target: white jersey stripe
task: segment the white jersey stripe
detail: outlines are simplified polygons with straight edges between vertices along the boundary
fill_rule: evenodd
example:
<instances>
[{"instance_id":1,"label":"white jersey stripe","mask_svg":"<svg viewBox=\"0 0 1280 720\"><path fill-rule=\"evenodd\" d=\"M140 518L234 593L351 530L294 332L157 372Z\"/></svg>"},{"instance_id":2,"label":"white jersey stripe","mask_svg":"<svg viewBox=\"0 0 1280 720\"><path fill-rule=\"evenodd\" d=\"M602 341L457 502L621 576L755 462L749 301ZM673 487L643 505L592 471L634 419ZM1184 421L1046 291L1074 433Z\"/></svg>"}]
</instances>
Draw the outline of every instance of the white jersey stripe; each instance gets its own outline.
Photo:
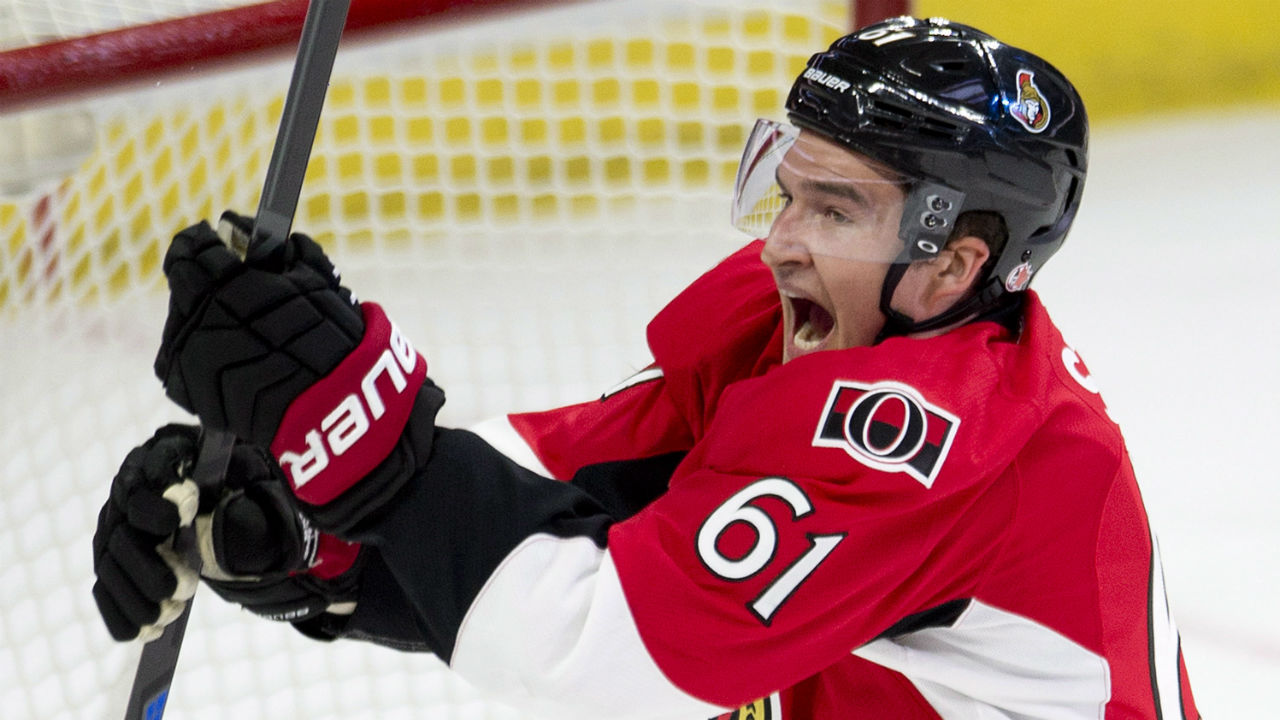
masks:
<instances>
[{"instance_id":1,"label":"white jersey stripe","mask_svg":"<svg viewBox=\"0 0 1280 720\"><path fill-rule=\"evenodd\" d=\"M1110 670L1106 659L1045 626L1024 617L974 600L951 627L931 627L892 638L876 640L854 651L856 655L906 675L941 717L1016 720L1047 718L1097 720L1103 717L1111 692Z\"/></svg>"},{"instance_id":2,"label":"white jersey stripe","mask_svg":"<svg viewBox=\"0 0 1280 720\"><path fill-rule=\"evenodd\" d=\"M651 367L633 374L616 385L610 388L602 395L602 399L607 398L629 388L637 385L664 377L664 371L659 367Z\"/></svg>"},{"instance_id":3,"label":"white jersey stripe","mask_svg":"<svg viewBox=\"0 0 1280 720\"><path fill-rule=\"evenodd\" d=\"M1185 720L1185 712L1182 706L1181 682L1179 656L1180 641L1179 634L1168 605L1158 541L1153 533L1151 539L1152 544L1149 611L1152 676L1157 715L1162 720Z\"/></svg>"},{"instance_id":4,"label":"white jersey stripe","mask_svg":"<svg viewBox=\"0 0 1280 720\"><path fill-rule=\"evenodd\" d=\"M670 682L648 654L631 615L610 555L585 537L564 538L535 533L509 553L474 600L459 630L450 666L464 678L496 697L549 718L688 720L716 717L726 711L688 695Z\"/></svg>"}]
</instances>

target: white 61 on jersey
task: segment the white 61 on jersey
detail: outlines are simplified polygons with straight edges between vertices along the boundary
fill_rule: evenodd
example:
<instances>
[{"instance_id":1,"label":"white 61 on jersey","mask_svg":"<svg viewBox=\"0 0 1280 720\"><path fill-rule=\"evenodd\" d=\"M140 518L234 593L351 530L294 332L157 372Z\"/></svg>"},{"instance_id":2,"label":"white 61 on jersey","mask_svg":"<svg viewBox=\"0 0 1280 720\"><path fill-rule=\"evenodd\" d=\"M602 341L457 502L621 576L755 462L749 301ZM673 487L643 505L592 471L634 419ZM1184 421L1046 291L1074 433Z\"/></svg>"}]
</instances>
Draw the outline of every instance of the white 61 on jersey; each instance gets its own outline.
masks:
<instances>
[{"instance_id":1,"label":"white 61 on jersey","mask_svg":"<svg viewBox=\"0 0 1280 720\"><path fill-rule=\"evenodd\" d=\"M808 548L799 558L778 558L779 529L770 515L752 502L767 497L779 499L790 509L794 521L813 513L812 502L801 487L784 477L766 477L743 488L720 505L706 518L697 535L697 551L700 559L711 572L724 580L741 581L755 576L775 566L774 560L779 559L784 567L771 571L777 574L766 588L746 606L764 625L769 625L778 609L818 567L844 538L844 533L821 535L807 534ZM755 539L749 550L743 554L731 557L720 549L719 541L729 528L738 523L744 523L754 531ZM799 532L784 526L783 532Z\"/></svg>"}]
</instances>

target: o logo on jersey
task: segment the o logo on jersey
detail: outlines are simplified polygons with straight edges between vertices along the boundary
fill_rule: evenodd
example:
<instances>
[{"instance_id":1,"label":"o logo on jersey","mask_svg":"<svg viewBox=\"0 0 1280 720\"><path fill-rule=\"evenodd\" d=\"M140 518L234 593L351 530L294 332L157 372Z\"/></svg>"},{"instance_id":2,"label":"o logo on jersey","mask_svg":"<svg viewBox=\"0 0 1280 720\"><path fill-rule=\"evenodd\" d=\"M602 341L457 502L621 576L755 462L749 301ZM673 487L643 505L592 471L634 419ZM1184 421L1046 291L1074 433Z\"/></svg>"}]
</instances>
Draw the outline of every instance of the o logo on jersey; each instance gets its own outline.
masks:
<instances>
[{"instance_id":1,"label":"o logo on jersey","mask_svg":"<svg viewBox=\"0 0 1280 720\"><path fill-rule=\"evenodd\" d=\"M932 486L948 452L960 421L958 417L924 400L918 391L904 384L888 381L868 385L841 380L835 382L822 413L812 445L843 449L859 463L881 471L906 473L928 488Z\"/></svg>"}]
</instances>

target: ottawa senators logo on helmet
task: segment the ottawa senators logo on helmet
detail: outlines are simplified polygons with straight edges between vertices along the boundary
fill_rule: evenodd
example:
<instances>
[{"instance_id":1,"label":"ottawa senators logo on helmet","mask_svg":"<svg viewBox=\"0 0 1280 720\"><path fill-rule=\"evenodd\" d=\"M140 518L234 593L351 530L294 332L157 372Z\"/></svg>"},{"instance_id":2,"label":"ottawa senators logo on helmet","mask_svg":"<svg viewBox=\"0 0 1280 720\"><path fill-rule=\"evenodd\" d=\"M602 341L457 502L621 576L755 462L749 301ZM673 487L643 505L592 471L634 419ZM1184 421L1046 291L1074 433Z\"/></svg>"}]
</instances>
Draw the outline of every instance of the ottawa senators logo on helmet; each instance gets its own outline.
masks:
<instances>
[{"instance_id":1,"label":"ottawa senators logo on helmet","mask_svg":"<svg viewBox=\"0 0 1280 720\"><path fill-rule=\"evenodd\" d=\"M1024 127L1032 133L1039 133L1046 129L1050 121L1051 111L1049 104L1035 83L1035 73L1027 70L1020 70L1017 74L1018 95L1017 100L1010 108L1011 115Z\"/></svg>"},{"instance_id":2,"label":"ottawa senators logo on helmet","mask_svg":"<svg viewBox=\"0 0 1280 720\"><path fill-rule=\"evenodd\" d=\"M958 417L924 400L917 390L904 384L888 381L866 385L838 379L831 390L813 441L814 446L842 449L861 464L880 471L906 473L928 488L932 486L944 462L960 422Z\"/></svg>"}]
</instances>

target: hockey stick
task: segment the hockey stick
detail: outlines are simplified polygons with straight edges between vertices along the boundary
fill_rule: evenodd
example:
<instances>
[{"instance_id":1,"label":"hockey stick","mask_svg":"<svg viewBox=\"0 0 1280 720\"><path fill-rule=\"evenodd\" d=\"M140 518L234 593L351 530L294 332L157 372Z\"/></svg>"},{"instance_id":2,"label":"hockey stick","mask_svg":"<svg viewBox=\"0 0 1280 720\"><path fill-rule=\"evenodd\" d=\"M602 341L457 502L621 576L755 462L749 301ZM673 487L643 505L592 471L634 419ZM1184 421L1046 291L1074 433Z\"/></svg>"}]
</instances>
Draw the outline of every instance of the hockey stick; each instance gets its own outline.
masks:
<instances>
[{"instance_id":1,"label":"hockey stick","mask_svg":"<svg viewBox=\"0 0 1280 720\"><path fill-rule=\"evenodd\" d=\"M351 0L311 0L308 6L293 72L246 255L249 260L277 261L290 231L337 50ZM142 648L124 720L161 720L163 715L194 598L190 598L179 617L164 628L163 634ZM206 429L202 435L201 449L191 476L201 490L217 486L225 475L235 438L231 432ZM202 565L194 523L180 532L174 550L198 573Z\"/></svg>"}]
</instances>

